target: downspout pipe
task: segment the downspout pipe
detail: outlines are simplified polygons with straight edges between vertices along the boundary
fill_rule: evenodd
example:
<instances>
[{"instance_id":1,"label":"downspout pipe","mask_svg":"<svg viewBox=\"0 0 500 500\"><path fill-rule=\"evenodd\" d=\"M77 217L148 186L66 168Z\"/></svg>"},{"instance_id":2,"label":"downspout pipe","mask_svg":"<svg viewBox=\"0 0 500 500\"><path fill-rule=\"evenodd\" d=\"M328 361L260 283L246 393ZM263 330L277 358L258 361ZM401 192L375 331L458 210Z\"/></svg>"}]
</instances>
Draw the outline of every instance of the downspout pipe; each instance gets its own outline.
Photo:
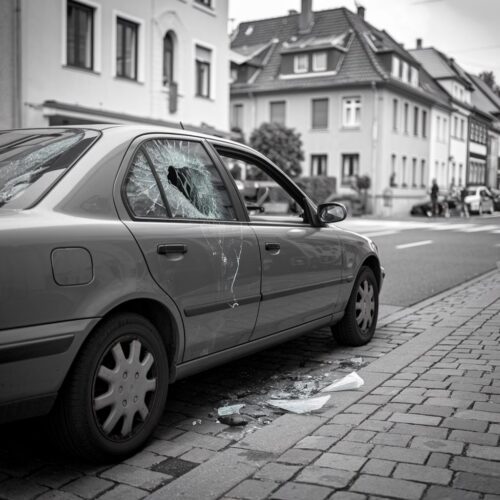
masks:
<instances>
[{"instance_id":1,"label":"downspout pipe","mask_svg":"<svg viewBox=\"0 0 500 500\"><path fill-rule=\"evenodd\" d=\"M15 0L14 23L14 34L13 38L14 52L14 63L15 67L13 73L13 91L14 95L13 112L13 128L22 128L22 56L21 52L22 48L21 39L21 0Z\"/></svg>"}]
</instances>

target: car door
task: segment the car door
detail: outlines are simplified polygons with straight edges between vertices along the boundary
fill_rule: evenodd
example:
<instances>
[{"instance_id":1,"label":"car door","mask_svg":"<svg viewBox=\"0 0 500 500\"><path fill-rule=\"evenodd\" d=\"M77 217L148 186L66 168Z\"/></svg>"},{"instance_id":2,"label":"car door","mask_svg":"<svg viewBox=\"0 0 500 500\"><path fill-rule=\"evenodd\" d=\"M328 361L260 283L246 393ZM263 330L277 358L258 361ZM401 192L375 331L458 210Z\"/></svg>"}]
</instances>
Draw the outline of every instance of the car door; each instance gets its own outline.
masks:
<instances>
[{"instance_id":1,"label":"car door","mask_svg":"<svg viewBox=\"0 0 500 500\"><path fill-rule=\"evenodd\" d=\"M260 298L260 258L256 235L248 225L238 220L238 198L224 180L225 173L218 170L204 141L182 137L156 137L141 141L136 147L123 181L122 193L130 218L124 221L136 239L144 255L151 273L158 284L176 303L183 317L185 332L185 349L183 361L190 360L235 346L248 340L255 326Z\"/></svg>"},{"instance_id":2,"label":"car door","mask_svg":"<svg viewBox=\"0 0 500 500\"><path fill-rule=\"evenodd\" d=\"M213 144L228 169L233 173L249 211L249 225L256 234L260 250L262 269L261 288L262 300L256 327L252 340L323 318L327 321L337 309L337 298L342 280L343 254L337 228L331 227L317 227L307 220L304 195L279 171L262 157L254 155L247 151L238 150L219 144Z\"/></svg>"}]
</instances>

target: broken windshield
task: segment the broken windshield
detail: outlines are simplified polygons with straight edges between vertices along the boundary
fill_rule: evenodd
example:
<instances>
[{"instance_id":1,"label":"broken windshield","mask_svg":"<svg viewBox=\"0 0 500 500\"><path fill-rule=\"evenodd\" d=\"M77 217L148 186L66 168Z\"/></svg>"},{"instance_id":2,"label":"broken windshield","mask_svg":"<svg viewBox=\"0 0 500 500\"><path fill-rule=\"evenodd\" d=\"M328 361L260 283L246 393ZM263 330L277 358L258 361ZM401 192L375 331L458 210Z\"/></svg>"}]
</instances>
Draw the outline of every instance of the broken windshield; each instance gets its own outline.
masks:
<instances>
[{"instance_id":1,"label":"broken windshield","mask_svg":"<svg viewBox=\"0 0 500 500\"><path fill-rule=\"evenodd\" d=\"M97 132L85 131L77 129L45 129L41 130L19 130L0 132L0 207L23 209L27 208L40 198L64 173L97 136Z\"/></svg>"}]
</instances>

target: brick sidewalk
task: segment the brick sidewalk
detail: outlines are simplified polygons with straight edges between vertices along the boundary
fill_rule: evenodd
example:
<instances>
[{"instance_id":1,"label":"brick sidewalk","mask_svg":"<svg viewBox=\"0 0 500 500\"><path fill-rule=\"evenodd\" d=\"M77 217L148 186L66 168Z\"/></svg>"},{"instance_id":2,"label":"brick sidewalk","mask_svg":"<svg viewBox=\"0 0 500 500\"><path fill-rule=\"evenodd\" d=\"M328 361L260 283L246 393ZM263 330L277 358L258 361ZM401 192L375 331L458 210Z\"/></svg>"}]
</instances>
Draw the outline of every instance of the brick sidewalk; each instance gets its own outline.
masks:
<instances>
[{"instance_id":1,"label":"brick sidewalk","mask_svg":"<svg viewBox=\"0 0 500 500\"><path fill-rule=\"evenodd\" d=\"M33 457L3 449L0 461L0 499L78 499L220 499L359 499L387 497L409 499L500 499L500 333L500 273L495 272L386 317L381 322L373 343L359 350L332 349L322 331L243 362L252 376L252 359L264 363L263 374L302 365L298 354L305 346L314 362L301 368L302 373L324 374L341 356L360 355L371 362L358 372L366 382L361 390L333 393L328 405L312 415L267 415L271 422L248 434L218 424L206 417L220 401L220 393L205 395L201 407L189 408L189 402L199 392L210 391L210 377L226 378L215 374L180 383L174 391L174 401L152 443L142 452L121 464L98 468L75 464L65 464L52 457ZM252 393L245 382L228 383L228 391ZM187 388L189 395L183 400L180 393Z\"/></svg>"}]
</instances>

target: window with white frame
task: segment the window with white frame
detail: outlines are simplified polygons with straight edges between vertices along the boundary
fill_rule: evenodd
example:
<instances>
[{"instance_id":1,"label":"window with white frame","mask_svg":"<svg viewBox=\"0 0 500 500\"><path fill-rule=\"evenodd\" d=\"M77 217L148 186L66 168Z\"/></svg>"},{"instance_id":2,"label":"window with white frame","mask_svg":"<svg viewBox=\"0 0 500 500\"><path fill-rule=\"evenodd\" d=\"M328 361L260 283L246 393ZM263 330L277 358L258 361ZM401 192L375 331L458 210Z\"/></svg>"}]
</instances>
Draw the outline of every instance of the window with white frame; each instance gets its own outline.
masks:
<instances>
[{"instance_id":1,"label":"window with white frame","mask_svg":"<svg viewBox=\"0 0 500 500\"><path fill-rule=\"evenodd\" d=\"M309 58L307 54L298 54L294 56L294 73L307 73L309 70Z\"/></svg>"},{"instance_id":2,"label":"window with white frame","mask_svg":"<svg viewBox=\"0 0 500 500\"><path fill-rule=\"evenodd\" d=\"M311 176L327 176L327 154L311 154Z\"/></svg>"},{"instance_id":3,"label":"window with white frame","mask_svg":"<svg viewBox=\"0 0 500 500\"><path fill-rule=\"evenodd\" d=\"M413 158L412 161L412 187L417 187L417 158Z\"/></svg>"},{"instance_id":4,"label":"window with white frame","mask_svg":"<svg viewBox=\"0 0 500 500\"><path fill-rule=\"evenodd\" d=\"M314 52L312 58L312 68L313 72L327 71L327 53L325 52Z\"/></svg>"},{"instance_id":5,"label":"window with white frame","mask_svg":"<svg viewBox=\"0 0 500 500\"><path fill-rule=\"evenodd\" d=\"M174 38L173 33L169 31L165 35L163 41L163 85L168 85L174 82Z\"/></svg>"},{"instance_id":6,"label":"window with white frame","mask_svg":"<svg viewBox=\"0 0 500 500\"><path fill-rule=\"evenodd\" d=\"M439 142L441 139L441 120L440 116L437 116L436 119L436 138Z\"/></svg>"},{"instance_id":7,"label":"window with white frame","mask_svg":"<svg viewBox=\"0 0 500 500\"><path fill-rule=\"evenodd\" d=\"M88 5L73 1L67 1L66 36L66 65L90 70L94 70L94 9Z\"/></svg>"},{"instance_id":8,"label":"window with white frame","mask_svg":"<svg viewBox=\"0 0 500 500\"><path fill-rule=\"evenodd\" d=\"M409 83L409 66L407 62L403 60L402 65L402 76L401 78L403 82L408 83Z\"/></svg>"},{"instance_id":9,"label":"window with white frame","mask_svg":"<svg viewBox=\"0 0 500 500\"><path fill-rule=\"evenodd\" d=\"M427 137L427 112L426 110L422 110L422 137L425 138Z\"/></svg>"},{"instance_id":10,"label":"window with white frame","mask_svg":"<svg viewBox=\"0 0 500 500\"><path fill-rule=\"evenodd\" d=\"M195 51L195 60L196 82L196 96L201 97L210 98L211 94L211 75L212 51L209 49L196 44Z\"/></svg>"},{"instance_id":11,"label":"window with white frame","mask_svg":"<svg viewBox=\"0 0 500 500\"><path fill-rule=\"evenodd\" d=\"M426 163L425 159L421 159L420 185L422 188L425 187L425 179L426 167Z\"/></svg>"},{"instance_id":12,"label":"window with white frame","mask_svg":"<svg viewBox=\"0 0 500 500\"><path fill-rule=\"evenodd\" d=\"M323 98L319 99L312 99L312 129L328 129L328 112L329 102L328 98Z\"/></svg>"},{"instance_id":13,"label":"window with white frame","mask_svg":"<svg viewBox=\"0 0 500 500\"><path fill-rule=\"evenodd\" d=\"M138 40L139 24L117 16L117 27L116 32L117 36L116 47L116 73L119 77L137 80L138 76Z\"/></svg>"},{"instance_id":14,"label":"window with white frame","mask_svg":"<svg viewBox=\"0 0 500 500\"><path fill-rule=\"evenodd\" d=\"M414 131L414 136L418 136L419 124L419 109L416 105L414 108Z\"/></svg>"},{"instance_id":15,"label":"window with white frame","mask_svg":"<svg viewBox=\"0 0 500 500\"><path fill-rule=\"evenodd\" d=\"M342 185L351 185L354 179L359 173L359 154L342 154L342 176L341 181Z\"/></svg>"},{"instance_id":16,"label":"window with white frame","mask_svg":"<svg viewBox=\"0 0 500 500\"><path fill-rule=\"evenodd\" d=\"M232 110L231 125L232 128L242 130L243 126L243 116L244 108L243 104L239 103L240 104L233 104Z\"/></svg>"},{"instance_id":17,"label":"window with white frame","mask_svg":"<svg viewBox=\"0 0 500 500\"><path fill-rule=\"evenodd\" d=\"M277 123L285 126L286 114L286 101L271 101L270 104L270 123Z\"/></svg>"},{"instance_id":18,"label":"window with white frame","mask_svg":"<svg viewBox=\"0 0 500 500\"><path fill-rule=\"evenodd\" d=\"M410 82L412 86L417 87L418 87L419 83L419 73L417 68L413 67L411 67L410 70Z\"/></svg>"},{"instance_id":19,"label":"window with white frame","mask_svg":"<svg viewBox=\"0 0 500 500\"><path fill-rule=\"evenodd\" d=\"M343 114L342 125L345 127L356 127L360 126L361 120L361 97L347 97L343 98L342 103Z\"/></svg>"},{"instance_id":20,"label":"window with white frame","mask_svg":"<svg viewBox=\"0 0 500 500\"><path fill-rule=\"evenodd\" d=\"M397 131L398 129L398 103L399 103L398 99L393 99L393 131Z\"/></svg>"},{"instance_id":21,"label":"window with white frame","mask_svg":"<svg viewBox=\"0 0 500 500\"><path fill-rule=\"evenodd\" d=\"M392 56L392 62L391 75L395 78L400 78L400 60L398 57L394 56Z\"/></svg>"},{"instance_id":22,"label":"window with white frame","mask_svg":"<svg viewBox=\"0 0 500 500\"><path fill-rule=\"evenodd\" d=\"M404 105L404 133L407 134L408 134L408 129L409 123L408 125L409 119L409 105L410 104L406 103Z\"/></svg>"}]
</instances>

